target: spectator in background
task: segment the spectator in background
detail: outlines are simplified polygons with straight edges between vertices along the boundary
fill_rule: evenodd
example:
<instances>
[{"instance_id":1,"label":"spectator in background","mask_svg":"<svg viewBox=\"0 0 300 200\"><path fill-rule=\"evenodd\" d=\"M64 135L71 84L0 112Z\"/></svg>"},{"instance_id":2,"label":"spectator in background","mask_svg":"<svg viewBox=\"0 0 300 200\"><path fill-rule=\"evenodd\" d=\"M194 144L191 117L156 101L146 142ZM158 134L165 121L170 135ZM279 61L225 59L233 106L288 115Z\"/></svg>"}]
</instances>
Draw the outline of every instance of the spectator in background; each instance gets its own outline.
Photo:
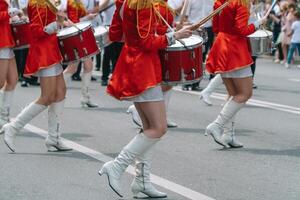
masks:
<instances>
[{"instance_id":1,"label":"spectator in background","mask_svg":"<svg viewBox=\"0 0 300 200\"><path fill-rule=\"evenodd\" d=\"M288 50L288 48L291 42L291 35L290 35L292 23L294 22L294 14L296 7L297 6L293 3L291 3L286 5L284 12L282 16L282 39L281 44L283 55L283 60L280 62L283 64L287 63L286 62Z\"/></svg>"},{"instance_id":2,"label":"spectator in background","mask_svg":"<svg viewBox=\"0 0 300 200\"><path fill-rule=\"evenodd\" d=\"M297 10L294 15L295 19L295 20L292 25L291 30L292 31L288 34L292 36L291 43L289 50L287 59L286 68L290 68L291 63L292 59L293 56L296 48L298 49L298 54L300 54L300 9ZM300 66L298 66L299 67L300 69Z\"/></svg>"}]
</instances>

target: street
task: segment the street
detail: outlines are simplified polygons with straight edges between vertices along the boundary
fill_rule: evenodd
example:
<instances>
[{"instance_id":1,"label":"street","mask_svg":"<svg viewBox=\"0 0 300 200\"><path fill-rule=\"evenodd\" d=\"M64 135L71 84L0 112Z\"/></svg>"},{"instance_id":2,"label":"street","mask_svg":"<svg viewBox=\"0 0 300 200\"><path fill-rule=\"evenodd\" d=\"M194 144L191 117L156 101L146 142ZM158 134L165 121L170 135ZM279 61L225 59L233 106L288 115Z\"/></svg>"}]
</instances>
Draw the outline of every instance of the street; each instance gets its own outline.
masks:
<instances>
[{"instance_id":1,"label":"street","mask_svg":"<svg viewBox=\"0 0 300 200\"><path fill-rule=\"evenodd\" d=\"M168 117L177 123L180 127L170 129L156 146L152 166L152 181L158 189L168 194L168 200L300 200L300 69L294 66L290 69L285 69L284 65L274 64L271 59L261 58L257 62L257 69L254 82L258 86L247 106L240 111L237 117L236 130L237 137L245 146L241 149L223 149L213 141L211 137L204 136L205 127L216 118L226 97L226 92L224 86L220 87L212 96L213 106L206 106L198 97L199 92L181 91L180 85L174 89L169 108ZM101 86L99 82L93 82L91 92L94 101L99 105L99 109L85 109L80 107L80 82L72 82L67 92L66 104L63 117L62 132L67 144L75 150L68 152L47 152L45 147L44 140L47 133L47 111L35 118L16 138L16 153L11 153L4 143L1 134L0 147L0 200L117 200L121 199L108 187L107 177L99 177L98 172L103 163L117 156L120 151L137 133L138 129L126 112L130 102L119 102L105 93L105 87ZM15 117L24 107L39 96L40 91L39 87L21 88L18 84L10 116ZM122 178L123 192L126 200L133 199L130 187L134 172L133 166ZM204 88L208 83L208 78L204 77L199 87Z\"/></svg>"}]
</instances>

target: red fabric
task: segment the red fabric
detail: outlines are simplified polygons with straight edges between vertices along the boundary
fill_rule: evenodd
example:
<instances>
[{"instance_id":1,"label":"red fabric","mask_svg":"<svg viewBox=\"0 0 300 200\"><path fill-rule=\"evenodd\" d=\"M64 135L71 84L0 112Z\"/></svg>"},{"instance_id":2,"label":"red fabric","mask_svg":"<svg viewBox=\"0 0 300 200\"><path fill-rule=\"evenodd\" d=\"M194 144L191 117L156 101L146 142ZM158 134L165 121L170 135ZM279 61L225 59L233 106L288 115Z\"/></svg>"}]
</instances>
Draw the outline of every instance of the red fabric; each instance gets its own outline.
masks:
<instances>
[{"instance_id":1,"label":"red fabric","mask_svg":"<svg viewBox=\"0 0 300 200\"><path fill-rule=\"evenodd\" d=\"M67 13L68 17L73 23L77 23L80 22L80 18L81 18L87 15L87 12L84 6L81 2L77 3L76 1L78 0L68 0L67 5Z\"/></svg>"},{"instance_id":2,"label":"red fabric","mask_svg":"<svg viewBox=\"0 0 300 200\"><path fill-rule=\"evenodd\" d=\"M171 10L168 7L167 3L162 3L160 2L155 4L155 9L157 9L160 13L162 17L167 21L170 26L172 26L174 19L174 17ZM157 21L156 27L157 25L156 32L157 34L161 35L165 34L168 30L168 26L157 16L156 17L156 23ZM166 0L165 2L167 2Z\"/></svg>"},{"instance_id":3,"label":"red fabric","mask_svg":"<svg viewBox=\"0 0 300 200\"><path fill-rule=\"evenodd\" d=\"M129 8L126 2L124 6L123 22L119 14L123 1L124 0L117 0L117 8L115 12L112 27L110 30L110 38L114 41L120 41L120 39L124 34L125 43L111 79L107 88L108 93L118 99L124 99L134 97L139 95L147 89L155 86L161 83L162 79L161 65L158 53L158 50L167 47L168 43L166 36L162 35L159 36L155 34L156 24L153 8L147 8L138 10ZM117 31L116 27L122 27L122 31ZM140 33L139 36L138 29Z\"/></svg>"},{"instance_id":4,"label":"red fabric","mask_svg":"<svg viewBox=\"0 0 300 200\"><path fill-rule=\"evenodd\" d=\"M12 34L11 29L9 22L10 17L8 13L8 5L6 1L4 0L0 0L0 31L1 35L0 40L0 49L3 48L10 48L14 46L15 44Z\"/></svg>"},{"instance_id":5,"label":"red fabric","mask_svg":"<svg viewBox=\"0 0 300 200\"><path fill-rule=\"evenodd\" d=\"M254 62L251 57L250 46L247 36L255 32L255 26L252 24L248 25L249 13L249 9L246 7L239 4L238 1L231 1L228 7L227 7L218 15L213 18L213 29L217 36L215 41L210 51L206 64L206 69L211 73L220 73L233 71L250 65ZM214 9L215 9L222 5L226 0L217 0L214 5Z\"/></svg>"},{"instance_id":6,"label":"red fabric","mask_svg":"<svg viewBox=\"0 0 300 200\"><path fill-rule=\"evenodd\" d=\"M41 5L36 3L32 3L32 1L29 1L28 10L28 16L30 21L30 25L32 36L32 41L31 41L25 69L25 75L30 75L34 74L41 69L48 68L55 64L60 63L62 59L59 48L56 33L50 35L44 31L44 27L51 23L56 21L56 15L44 4Z\"/></svg>"}]
</instances>

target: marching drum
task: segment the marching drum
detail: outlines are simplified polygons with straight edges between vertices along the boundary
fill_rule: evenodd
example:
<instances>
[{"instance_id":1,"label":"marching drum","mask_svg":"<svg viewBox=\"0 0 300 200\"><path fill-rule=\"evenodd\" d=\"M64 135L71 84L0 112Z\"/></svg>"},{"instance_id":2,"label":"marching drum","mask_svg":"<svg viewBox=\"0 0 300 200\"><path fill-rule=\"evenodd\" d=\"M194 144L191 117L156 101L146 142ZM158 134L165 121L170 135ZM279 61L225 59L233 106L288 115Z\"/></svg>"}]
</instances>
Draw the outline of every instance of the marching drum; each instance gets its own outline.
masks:
<instances>
[{"instance_id":1,"label":"marching drum","mask_svg":"<svg viewBox=\"0 0 300 200\"><path fill-rule=\"evenodd\" d=\"M92 23L86 22L83 22L75 24L75 26L64 28L58 32L57 36L58 36L59 45L61 53L63 57L63 63L65 64L73 62L80 60L83 60L88 58L99 53L99 49L96 42L91 24Z\"/></svg>"},{"instance_id":2,"label":"marching drum","mask_svg":"<svg viewBox=\"0 0 300 200\"><path fill-rule=\"evenodd\" d=\"M263 54L271 53L273 49L273 41L272 43L273 34L272 32L265 30L257 30L257 31L247 37L250 39L252 54L254 56L255 56Z\"/></svg>"},{"instance_id":3,"label":"marching drum","mask_svg":"<svg viewBox=\"0 0 300 200\"><path fill-rule=\"evenodd\" d=\"M184 45L177 41L174 45L170 46L163 50L160 50L160 58L162 66L162 75L163 83L168 85L187 84L191 84L197 82L201 79L203 74L202 65L202 48L203 40L201 36L193 35L189 38L183 39L181 40L186 44Z\"/></svg>"},{"instance_id":4,"label":"marching drum","mask_svg":"<svg viewBox=\"0 0 300 200\"><path fill-rule=\"evenodd\" d=\"M206 29L204 28L200 28L196 30L192 33L201 37L202 37L203 41L203 43L206 43L208 40L208 34Z\"/></svg>"},{"instance_id":5,"label":"marching drum","mask_svg":"<svg viewBox=\"0 0 300 200\"><path fill-rule=\"evenodd\" d=\"M22 21L24 20L20 21L12 22L11 25L12 32L15 43L15 45L14 49L21 49L28 48L29 46L30 41L31 37L30 28L30 23L27 21Z\"/></svg>"},{"instance_id":6,"label":"marching drum","mask_svg":"<svg viewBox=\"0 0 300 200\"><path fill-rule=\"evenodd\" d=\"M102 49L112 43L111 42L109 39L109 34L108 36L109 32L108 32L109 27L107 26L98 26L94 28L94 35L96 39L97 43L99 47L100 48Z\"/></svg>"}]
</instances>

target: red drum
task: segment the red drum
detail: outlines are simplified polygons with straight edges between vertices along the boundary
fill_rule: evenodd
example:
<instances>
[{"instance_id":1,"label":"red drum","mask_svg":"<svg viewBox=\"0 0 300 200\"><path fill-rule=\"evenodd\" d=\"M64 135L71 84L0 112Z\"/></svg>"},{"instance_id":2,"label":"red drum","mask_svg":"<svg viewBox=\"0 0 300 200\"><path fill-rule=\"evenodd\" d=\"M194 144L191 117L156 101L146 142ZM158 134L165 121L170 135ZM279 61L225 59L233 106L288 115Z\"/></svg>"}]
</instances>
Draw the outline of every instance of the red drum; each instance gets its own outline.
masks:
<instances>
[{"instance_id":1,"label":"red drum","mask_svg":"<svg viewBox=\"0 0 300 200\"><path fill-rule=\"evenodd\" d=\"M66 64L80 60L84 60L90 57L99 53L99 49L96 42L94 35L93 30L91 23L87 22L83 22L75 24L77 26L68 27L63 29L59 31L57 35L58 37L60 50L63 57L63 63Z\"/></svg>"},{"instance_id":2,"label":"red drum","mask_svg":"<svg viewBox=\"0 0 300 200\"><path fill-rule=\"evenodd\" d=\"M181 44L177 40L175 45L170 46L165 49L160 51L160 58L162 66L162 75L163 83L168 85L187 84L191 84L197 82L201 79L203 75L202 64L202 47L203 41L202 37L193 34L190 38L182 39L185 45Z\"/></svg>"},{"instance_id":3,"label":"red drum","mask_svg":"<svg viewBox=\"0 0 300 200\"><path fill-rule=\"evenodd\" d=\"M17 21L11 23L11 27L13 36L14 37L15 45L14 49L21 49L28 48L30 43L31 38L30 27L30 23L27 21Z\"/></svg>"}]
</instances>

